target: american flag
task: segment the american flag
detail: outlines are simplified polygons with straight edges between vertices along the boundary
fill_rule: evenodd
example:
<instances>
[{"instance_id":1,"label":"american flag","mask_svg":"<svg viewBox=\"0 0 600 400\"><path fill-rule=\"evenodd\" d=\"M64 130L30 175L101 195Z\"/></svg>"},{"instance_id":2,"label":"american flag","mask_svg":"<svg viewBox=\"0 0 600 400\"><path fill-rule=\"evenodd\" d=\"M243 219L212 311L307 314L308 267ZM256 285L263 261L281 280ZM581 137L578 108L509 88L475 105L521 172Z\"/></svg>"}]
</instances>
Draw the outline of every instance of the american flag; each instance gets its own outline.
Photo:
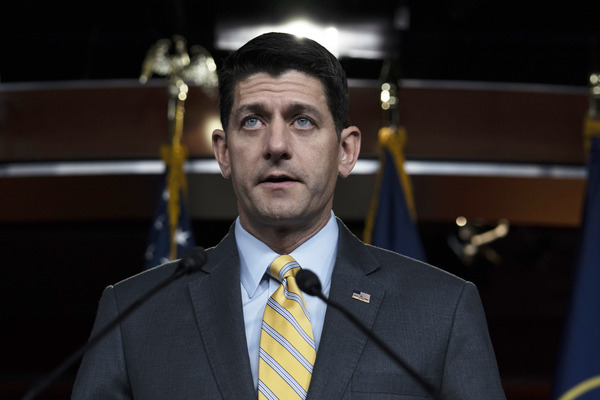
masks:
<instances>
[{"instance_id":1,"label":"american flag","mask_svg":"<svg viewBox=\"0 0 600 400\"><path fill-rule=\"evenodd\" d=\"M148 239L148 243L145 254L145 270L164 263L170 261L171 251L171 239L168 208L169 192L166 182L166 175L155 211ZM180 187L179 204L179 216L176 230L175 231L175 241L177 245L177 258L181 258L186 252L195 246L195 240L191 221L186 204L186 198L183 191Z\"/></svg>"}]
</instances>

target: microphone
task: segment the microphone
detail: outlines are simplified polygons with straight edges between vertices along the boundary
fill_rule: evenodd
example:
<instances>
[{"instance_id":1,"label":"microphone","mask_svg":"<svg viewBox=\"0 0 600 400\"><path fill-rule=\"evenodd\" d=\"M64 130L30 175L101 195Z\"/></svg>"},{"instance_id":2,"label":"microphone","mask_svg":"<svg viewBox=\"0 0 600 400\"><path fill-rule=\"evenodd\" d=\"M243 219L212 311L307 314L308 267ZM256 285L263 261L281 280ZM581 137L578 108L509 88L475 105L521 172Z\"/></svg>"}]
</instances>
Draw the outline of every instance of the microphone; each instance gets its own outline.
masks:
<instances>
[{"instance_id":1,"label":"microphone","mask_svg":"<svg viewBox=\"0 0 600 400\"><path fill-rule=\"evenodd\" d=\"M432 385L427 382L411 367L388 345L380 338L340 304L328 298L323 294L321 282L314 272L306 269L301 269L295 276L298 287L304 292L309 295L318 297L328 305L333 307L339 311L396 362L401 367L407 371L427 392L433 399L440 399L440 397Z\"/></svg>"},{"instance_id":2,"label":"microphone","mask_svg":"<svg viewBox=\"0 0 600 400\"><path fill-rule=\"evenodd\" d=\"M21 400L31 400L40 394L52 384L90 349L96 344L140 306L162 289L171 283L184 275L200 271L208 259L204 248L200 247L195 247L188 252L179 262L174 272L166 279L160 282L139 298L102 329L93 336L82 346L78 349L61 364L53 370L44 378L37 383Z\"/></svg>"}]
</instances>

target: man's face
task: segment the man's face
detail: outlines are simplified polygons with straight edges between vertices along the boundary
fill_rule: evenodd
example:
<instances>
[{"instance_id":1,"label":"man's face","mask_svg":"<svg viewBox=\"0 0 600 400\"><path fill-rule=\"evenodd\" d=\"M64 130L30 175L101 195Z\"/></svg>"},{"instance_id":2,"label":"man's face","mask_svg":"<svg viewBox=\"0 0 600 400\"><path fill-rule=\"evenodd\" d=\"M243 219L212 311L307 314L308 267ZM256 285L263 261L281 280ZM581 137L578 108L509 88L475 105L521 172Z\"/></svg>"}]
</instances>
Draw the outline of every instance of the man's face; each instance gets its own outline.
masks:
<instances>
[{"instance_id":1,"label":"man's face","mask_svg":"<svg viewBox=\"0 0 600 400\"><path fill-rule=\"evenodd\" d=\"M348 163L347 136L351 135L360 142L360 132L345 129L339 142L337 137L332 116L328 108L322 84L318 79L297 71L289 71L276 78L264 73L257 73L239 82L235 88L234 101L228 127L227 138L222 131L213 132L213 147L223 175L227 178L231 177L238 204L240 219L244 227L252 231L265 226L299 229L321 224L328 219L338 174L346 177L353 167L357 153Z\"/></svg>"}]
</instances>

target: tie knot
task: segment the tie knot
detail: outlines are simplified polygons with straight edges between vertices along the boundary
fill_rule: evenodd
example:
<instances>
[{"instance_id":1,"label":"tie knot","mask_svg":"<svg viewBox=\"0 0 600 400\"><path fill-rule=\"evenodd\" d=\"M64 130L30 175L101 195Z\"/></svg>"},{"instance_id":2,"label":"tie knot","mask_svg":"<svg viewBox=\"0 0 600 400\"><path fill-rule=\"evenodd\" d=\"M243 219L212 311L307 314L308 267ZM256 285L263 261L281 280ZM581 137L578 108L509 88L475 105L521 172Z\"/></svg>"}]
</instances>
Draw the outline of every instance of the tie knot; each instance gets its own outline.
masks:
<instances>
[{"instance_id":1,"label":"tie knot","mask_svg":"<svg viewBox=\"0 0 600 400\"><path fill-rule=\"evenodd\" d=\"M300 269L299 265L291 256L287 255L281 255L274 260L271 264L268 271L270 275L281 282L283 282L287 278L296 274Z\"/></svg>"}]
</instances>

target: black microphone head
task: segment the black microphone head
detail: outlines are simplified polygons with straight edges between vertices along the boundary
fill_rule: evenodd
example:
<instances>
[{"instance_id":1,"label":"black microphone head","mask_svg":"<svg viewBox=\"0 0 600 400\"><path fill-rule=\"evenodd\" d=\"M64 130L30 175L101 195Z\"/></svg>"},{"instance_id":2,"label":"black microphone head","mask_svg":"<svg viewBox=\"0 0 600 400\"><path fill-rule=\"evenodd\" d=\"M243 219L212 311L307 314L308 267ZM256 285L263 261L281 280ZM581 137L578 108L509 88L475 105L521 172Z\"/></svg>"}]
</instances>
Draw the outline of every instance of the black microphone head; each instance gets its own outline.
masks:
<instances>
[{"instance_id":1,"label":"black microphone head","mask_svg":"<svg viewBox=\"0 0 600 400\"><path fill-rule=\"evenodd\" d=\"M184 270L188 273L196 272L201 270L207 260L206 250L202 247L195 247L188 251L185 255L179 262L179 268Z\"/></svg>"},{"instance_id":2,"label":"black microphone head","mask_svg":"<svg viewBox=\"0 0 600 400\"><path fill-rule=\"evenodd\" d=\"M295 276L298 287L304 292L308 294L314 296L319 296L322 292L322 287L321 283L319 279L315 273L309 270L305 269L301 269Z\"/></svg>"}]
</instances>

